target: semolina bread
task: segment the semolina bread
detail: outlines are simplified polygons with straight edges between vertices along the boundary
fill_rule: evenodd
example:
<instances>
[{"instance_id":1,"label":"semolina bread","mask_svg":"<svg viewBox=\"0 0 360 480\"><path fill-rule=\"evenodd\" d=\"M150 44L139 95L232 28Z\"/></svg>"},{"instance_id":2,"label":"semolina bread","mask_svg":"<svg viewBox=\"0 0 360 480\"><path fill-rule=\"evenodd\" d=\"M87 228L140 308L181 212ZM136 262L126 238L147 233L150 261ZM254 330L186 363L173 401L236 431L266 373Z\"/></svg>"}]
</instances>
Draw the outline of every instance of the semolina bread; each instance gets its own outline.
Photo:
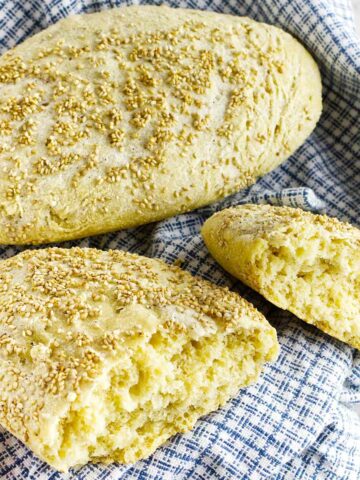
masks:
<instances>
[{"instance_id":1,"label":"semolina bread","mask_svg":"<svg viewBox=\"0 0 360 480\"><path fill-rule=\"evenodd\" d=\"M27 251L0 263L0 423L32 449L34 453L58 470L67 471L70 467L95 461L131 463L148 456L172 435L190 430L201 416L213 411L237 394L238 390L256 380L265 362L275 359L278 349L276 334L261 313L237 294L209 283L164 262L124 252L77 248L69 249L53 249Z\"/></svg>"},{"instance_id":2,"label":"semolina bread","mask_svg":"<svg viewBox=\"0 0 360 480\"><path fill-rule=\"evenodd\" d=\"M325 215L318 215L298 209L265 205L243 205L218 212L206 221L202 229L202 235L209 250L215 259L229 272L260 293L267 299L279 307L290 311L306 322L315 326L334 337L360 349L360 229Z\"/></svg>"},{"instance_id":3,"label":"semolina bread","mask_svg":"<svg viewBox=\"0 0 360 480\"><path fill-rule=\"evenodd\" d=\"M158 220L208 204L251 184L259 177L277 166L293 153L313 130L321 112L321 82L318 67L310 55L298 41L280 29L245 18L215 13L153 6L133 6L66 18L4 54L0 59L0 244L35 244L72 239L134 226Z\"/></svg>"}]
</instances>

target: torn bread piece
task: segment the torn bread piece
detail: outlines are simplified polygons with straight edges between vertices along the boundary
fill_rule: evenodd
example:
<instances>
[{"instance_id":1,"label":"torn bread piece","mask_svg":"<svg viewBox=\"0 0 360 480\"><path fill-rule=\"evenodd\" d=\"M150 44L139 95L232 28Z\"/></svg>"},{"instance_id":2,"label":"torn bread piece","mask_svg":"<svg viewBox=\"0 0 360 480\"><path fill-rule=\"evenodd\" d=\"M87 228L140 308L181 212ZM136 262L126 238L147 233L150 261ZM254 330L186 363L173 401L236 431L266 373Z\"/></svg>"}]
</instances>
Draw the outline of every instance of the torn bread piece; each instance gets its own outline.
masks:
<instances>
[{"instance_id":1,"label":"torn bread piece","mask_svg":"<svg viewBox=\"0 0 360 480\"><path fill-rule=\"evenodd\" d=\"M202 235L209 250L215 259L229 272L260 293L267 299L279 307L288 310L307 322L338 339L360 349L360 229L324 215L318 215L292 208L263 205L242 205L216 213L206 221L202 229Z\"/></svg>"},{"instance_id":2,"label":"torn bread piece","mask_svg":"<svg viewBox=\"0 0 360 480\"><path fill-rule=\"evenodd\" d=\"M148 456L174 434L192 429L199 417L217 409L238 393L239 389L255 381L267 361L274 360L278 351L276 333L260 312L237 294L217 286L161 261L119 251L106 252L94 249L64 249L54 248L24 252L0 263L0 423L33 450L35 454L60 471L92 461L131 463Z\"/></svg>"}]
</instances>

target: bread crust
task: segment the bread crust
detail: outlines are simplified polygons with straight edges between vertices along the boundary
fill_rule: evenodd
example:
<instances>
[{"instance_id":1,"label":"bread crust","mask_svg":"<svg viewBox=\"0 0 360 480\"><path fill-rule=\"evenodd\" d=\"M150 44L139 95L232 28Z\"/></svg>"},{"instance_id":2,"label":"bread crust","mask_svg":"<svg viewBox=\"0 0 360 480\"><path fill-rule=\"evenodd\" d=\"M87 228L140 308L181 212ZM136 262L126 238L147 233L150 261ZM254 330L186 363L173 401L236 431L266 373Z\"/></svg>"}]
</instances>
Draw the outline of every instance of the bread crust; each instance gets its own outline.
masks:
<instances>
[{"instance_id":1,"label":"bread crust","mask_svg":"<svg viewBox=\"0 0 360 480\"><path fill-rule=\"evenodd\" d=\"M318 67L304 47L290 35L275 27L259 23L247 18L209 12L150 6L133 6L66 18L29 39L0 57L0 169L0 244L35 244L68 240L134 226L158 220L208 204L251 184L260 176L279 165L301 145L314 128L321 112L321 82Z\"/></svg>"},{"instance_id":2,"label":"bread crust","mask_svg":"<svg viewBox=\"0 0 360 480\"><path fill-rule=\"evenodd\" d=\"M260 312L234 292L216 286L162 261L120 251L105 252L94 249L64 249L55 248L26 251L0 263L0 423L33 450L35 454L59 470L93 461L131 463L150 454L175 433L191 430L199 417L216 409L237 394L239 388L255 381L266 362L275 359L278 351L276 333Z\"/></svg>"},{"instance_id":3,"label":"bread crust","mask_svg":"<svg viewBox=\"0 0 360 480\"><path fill-rule=\"evenodd\" d=\"M318 215L299 209L266 205L243 205L217 212L203 224L202 235L209 250L216 260L230 273L260 293L268 300L282 309L288 310L300 318L334 337L360 349L360 230L356 227L325 215Z\"/></svg>"}]
</instances>

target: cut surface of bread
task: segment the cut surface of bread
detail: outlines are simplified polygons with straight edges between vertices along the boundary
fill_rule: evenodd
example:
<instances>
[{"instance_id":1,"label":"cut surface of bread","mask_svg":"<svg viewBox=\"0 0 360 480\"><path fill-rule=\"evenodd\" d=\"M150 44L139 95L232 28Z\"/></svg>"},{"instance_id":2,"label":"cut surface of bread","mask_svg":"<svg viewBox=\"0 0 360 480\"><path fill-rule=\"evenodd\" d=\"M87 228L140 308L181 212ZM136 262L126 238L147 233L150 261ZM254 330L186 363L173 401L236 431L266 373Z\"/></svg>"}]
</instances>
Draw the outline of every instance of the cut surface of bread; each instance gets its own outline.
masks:
<instances>
[{"instance_id":1,"label":"cut surface of bread","mask_svg":"<svg viewBox=\"0 0 360 480\"><path fill-rule=\"evenodd\" d=\"M215 13L153 6L132 6L66 18L7 52L0 59L0 244L35 244L67 240L130 227L158 220L214 202L255 182L257 178L279 165L301 145L314 128L321 112L321 82L318 68L311 56L299 42L280 29L245 18Z\"/></svg>"},{"instance_id":2,"label":"cut surface of bread","mask_svg":"<svg viewBox=\"0 0 360 480\"><path fill-rule=\"evenodd\" d=\"M298 209L265 205L244 205L225 210L214 215L205 222L202 231L205 242L214 258L227 270L280 308L289 310L300 318L329 334L360 349L360 229L324 215L317 215Z\"/></svg>"},{"instance_id":3,"label":"cut surface of bread","mask_svg":"<svg viewBox=\"0 0 360 480\"><path fill-rule=\"evenodd\" d=\"M217 409L238 393L238 389L256 381L265 362L275 359L278 349L275 331L255 308L235 293L202 280L164 262L119 251L105 252L93 249L61 249L56 248L24 252L0 263L0 423L33 450L35 454L62 472L90 461L131 463L148 456L174 434L192 429L199 417Z\"/></svg>"}]
</instances>

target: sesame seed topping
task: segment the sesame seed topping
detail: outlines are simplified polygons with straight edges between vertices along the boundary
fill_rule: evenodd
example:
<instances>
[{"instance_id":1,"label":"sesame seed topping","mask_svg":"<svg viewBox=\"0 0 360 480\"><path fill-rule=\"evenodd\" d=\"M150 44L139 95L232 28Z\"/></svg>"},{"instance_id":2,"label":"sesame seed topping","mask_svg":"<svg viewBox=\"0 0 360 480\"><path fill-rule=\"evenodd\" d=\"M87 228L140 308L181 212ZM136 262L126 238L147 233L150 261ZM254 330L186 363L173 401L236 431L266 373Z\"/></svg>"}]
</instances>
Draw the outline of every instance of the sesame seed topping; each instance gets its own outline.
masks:
<instances>
[{"instance_id":1,"label":"sesame seed topping","mask_svg":"<svg viewBox=\"0 0 360 480\"><path fill-rule=\"evenodd\" d=\"M189 20L181 14L174 24L155 29L140 29L136 21L130 22L119 16L114 28L81 29L72 39L61 38L54 32L26 56L13 50L0 59L0 88L4 93L0 106L0 165L3 181L0 185L0 195L4 200L4 220L2 226L14 243L27 239L28 232L44 230L43 219L50 215L59 223L70 222L71 212L82 211L82 218L91 218L98 212L105 216L113 214L112 200L120 190L131 196L130 204L145 217L157 218L161 208L159 191L168 181L163 177L170 176L182 183L175 189L174 196L183 210L192 208L192 193L185 190L190 176L199 175L202 188L209 199L211 191L208 175L214 175L219 166L226 168L225 177L219 179L227 184L217 187L217 196L233 192L253 180L257 172L245 169L241 153L248 140L239 138L245 128L253 131L250 136L259 148L259 153L248 153L248 162L255 166L266 135L257 128L254 106L266 105L280 77L284 77L284 53L264 26L264 41L260 42L254 34L255 28L250 20L243 19L219 29L217 22ZM66 203L68 191L77 200L61 218L50 202ZM279 136L279 145L274 155L280 158L291 151L292 146L281 130ZM232 152L239 152L238 161L224 163ZM312 122L310 112L304 108L302 123ZM187 175L177 176L174 172L184 164ZM51 191L51 195L39 198L39 192ZM44 215L34 215L38 208L44 210ZM99 147L95 156L92 149L95 143ZM229 151L223 155L222 150L226 147ZM67 223L65 231L73 227ZM18 157L16 161L13 154L16 150ZM165 189L170 198L173 193Z\"/></svg>"}]
</instances>

